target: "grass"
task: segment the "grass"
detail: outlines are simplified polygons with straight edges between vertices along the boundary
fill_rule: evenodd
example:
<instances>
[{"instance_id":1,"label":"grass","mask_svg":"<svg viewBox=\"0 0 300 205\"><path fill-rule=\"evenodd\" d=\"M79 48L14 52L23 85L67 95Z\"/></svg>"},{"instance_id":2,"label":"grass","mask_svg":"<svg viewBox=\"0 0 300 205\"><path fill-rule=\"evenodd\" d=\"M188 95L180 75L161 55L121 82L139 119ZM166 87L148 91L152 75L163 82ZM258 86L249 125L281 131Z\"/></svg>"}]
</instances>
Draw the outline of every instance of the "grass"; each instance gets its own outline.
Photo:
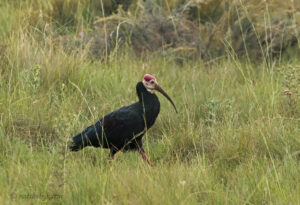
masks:
<instances>
[{"instance_id":1,"label":"grass","mask_svg":"<svg viewBox=\"0 0 300 205\"><path fill-rule=\"evenodd\" d=\"M6 2L0 6L0 15L7 18L10 23L1 24L0 29L0 190L0 204L39 204L43 203L58 204L300 204L300 139L300 129L299 82L300 76L299 57L283 56L280 61L268 64L264 63L238 60L233 52L219 61L207 63L200 61L184 61L180 65L170 57L150 55L142 59L135 56L130 48L121 49L105 60L91 59L86 50L66 52L57 41L57 33L49 34L38 24L33 28L31 18L24 18L25 13L19 10L14 11L14 5ZM70 138L108 112L136 101L135 86L145 73L150 73L157 77L159 83L173 99L180 113L175 113L171 105L159 94L161 105L161 112L154 126L149 130L144 138L144 144L147 153L156 166L151 169L137 153L118 153L114 161L108 162L108 150L88 148L76 153L70 153L66 148L66 144ZM66 27L56 27L58 33Z\"/></svg>"}]
</instances>

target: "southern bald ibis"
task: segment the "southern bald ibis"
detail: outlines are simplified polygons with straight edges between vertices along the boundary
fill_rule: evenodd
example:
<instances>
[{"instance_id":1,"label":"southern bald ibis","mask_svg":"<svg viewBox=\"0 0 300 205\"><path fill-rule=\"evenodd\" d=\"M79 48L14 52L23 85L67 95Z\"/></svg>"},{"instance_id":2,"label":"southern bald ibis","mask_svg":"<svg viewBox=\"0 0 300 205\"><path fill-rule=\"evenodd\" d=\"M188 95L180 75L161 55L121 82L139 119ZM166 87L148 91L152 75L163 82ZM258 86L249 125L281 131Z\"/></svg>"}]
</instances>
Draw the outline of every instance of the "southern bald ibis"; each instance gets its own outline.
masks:
<instances>
[{"instance_id":1,"label":"southern bald ibis","mask_svg":"<svg viewBox=\"0 0 300 205\"><path fill-rule=\"evenodd\" d=\"M73 137L69 145L69 149L72 151L78 151L87 146L101 147L110 149L110 156L112 160L118 151L138 150L139 152L149 165L154 166L149 160L143 148L142 138L146 130L152 127L160 111L160 103L157 96L153 92L154 90L158 91L168 99L173 106L176 112L177 112L176 106L167 94L159 85L155 77L146 73L141 82L138 82L136 86L136 90L139 101L128 106L122 107L104 116L93 125L90 126L74 136Z\"/></svg>"}]
</instances>

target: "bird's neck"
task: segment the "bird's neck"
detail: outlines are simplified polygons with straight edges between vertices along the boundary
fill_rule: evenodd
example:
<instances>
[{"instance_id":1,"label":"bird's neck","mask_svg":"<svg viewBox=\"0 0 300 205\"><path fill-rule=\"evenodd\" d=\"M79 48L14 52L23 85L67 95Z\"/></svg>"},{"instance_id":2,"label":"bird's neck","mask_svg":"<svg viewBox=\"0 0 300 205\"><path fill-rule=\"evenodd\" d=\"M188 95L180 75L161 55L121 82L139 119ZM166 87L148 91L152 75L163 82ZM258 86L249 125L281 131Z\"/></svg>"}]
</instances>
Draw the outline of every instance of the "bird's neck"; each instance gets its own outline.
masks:
<instances>
[{"instance_id":1,"label":"bird's neck","mask_svg":"<svg viewBox=\"0 0 300 205\"><path fill-rule=\"evenodd\" d=\"M139 99L139 103L141 104L143 110L143 114L145 118L148 129L149 128L153 125L159 113L160 109L160 103L157 96L154 94L147 91L142 82L138 82L136 88L137 94Z\"/></svg>"},{"instance_id":2,"label":"bird's neck","mask_svg":"<svg viewBox=\"0 0 300 205\"><path fill-rule=\"evenodd\" d=\"M143 108L143 111L147 125L148 128L150 128L154 123L160 111L160 103L157 96L148 92L149 93L143 93L141 94L141 98L139 101L141 104Z\"/></svg>"}]
</instances>

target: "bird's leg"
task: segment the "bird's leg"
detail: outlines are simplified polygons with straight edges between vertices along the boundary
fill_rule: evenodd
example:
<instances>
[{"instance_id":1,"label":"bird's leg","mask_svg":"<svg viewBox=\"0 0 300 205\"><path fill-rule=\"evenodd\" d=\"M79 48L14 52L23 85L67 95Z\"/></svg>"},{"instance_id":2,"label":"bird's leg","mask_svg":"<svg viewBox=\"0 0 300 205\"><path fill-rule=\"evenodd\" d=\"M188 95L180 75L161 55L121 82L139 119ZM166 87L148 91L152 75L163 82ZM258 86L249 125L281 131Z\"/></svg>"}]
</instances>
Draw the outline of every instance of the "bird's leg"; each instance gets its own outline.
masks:
<instances>
[{"instance_id":1,"label":"bird's leg","mask_svg":"<svg viewBox=\"0 0 300 205\"><path fill-rule=\"evenodd\" d=\"M155 166L151 163L143 149L144 148L140 148L139 151L139 152L142 156L144 160L145 159L150 166L153 167Z\"/></svg>"},{"instance_id":2,"label":"bird's leg","mask_svg":"<svg viewBox=\"0 0 300 205\"><path fill-rule=\"evenodd\" d=\"M114 160L114 155L110 155L109 158L110 161Z\"/></svg>"},{"instance_id":3,"label":"bird's leg","mask_svg":"<svg viewBox=\"0 0 300 205\"><path fill-rule=\"evenodd\" d=\"M109 159L111 162L114 158L114 155L118 152L116 150L112 149L110 151L110 155Z\"/></svg>"},{"instance_id":4,"label":"bird's leg","mask_svg":"<svg viewBox=\"0 0 300 205\"><path fill-rule=\"evenodd\" d=\"M152 167L154 167L154 166L150 161L147 156L143 148L142 141L142 137L144 134L144 133L142 134L135 139L136 148L137 148L139 152L142 156L144 160L146 160L148 164Z\"/></svg>"}]
</instances>

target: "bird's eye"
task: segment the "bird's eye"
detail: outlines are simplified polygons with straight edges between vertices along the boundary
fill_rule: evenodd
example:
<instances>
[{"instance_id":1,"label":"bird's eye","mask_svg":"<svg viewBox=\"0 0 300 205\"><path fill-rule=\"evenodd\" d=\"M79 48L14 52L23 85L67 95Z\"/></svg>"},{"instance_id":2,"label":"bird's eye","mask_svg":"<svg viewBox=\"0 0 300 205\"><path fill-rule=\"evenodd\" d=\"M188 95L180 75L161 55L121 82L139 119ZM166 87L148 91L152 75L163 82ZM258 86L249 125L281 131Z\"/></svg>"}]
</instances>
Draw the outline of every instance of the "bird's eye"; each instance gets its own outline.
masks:
<instances>
[{"instance_id":1,"label":"bird's eye","mask_svg":"<svg viewBox=\"0 0 300 205\"><path fill-rule=\"evenodd\" d=\"M152 81L149 83L154 84L154 81Z\"/></svg>"}]
</instances>

